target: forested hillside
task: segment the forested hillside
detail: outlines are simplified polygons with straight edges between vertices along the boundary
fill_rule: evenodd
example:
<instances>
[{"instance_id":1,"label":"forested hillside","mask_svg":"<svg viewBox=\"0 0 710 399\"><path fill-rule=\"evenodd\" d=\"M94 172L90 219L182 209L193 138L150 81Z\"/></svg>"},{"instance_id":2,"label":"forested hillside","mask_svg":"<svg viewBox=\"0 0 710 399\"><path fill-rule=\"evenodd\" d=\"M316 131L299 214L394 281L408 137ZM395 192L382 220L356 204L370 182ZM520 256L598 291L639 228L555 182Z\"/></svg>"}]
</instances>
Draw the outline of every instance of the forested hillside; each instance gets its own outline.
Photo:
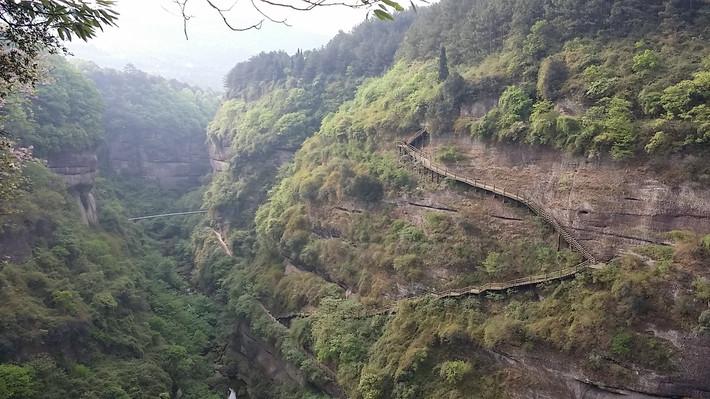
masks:
<instances>
[{"instance_id":1,"label":"forested hillside","mask_svg":"<svg viewBox=\"0 0 710 399\"><path fill-rule=\"evenodd\" d=\"M60 58L49 59L50 78L31 96L13 97L3 110L2 126L19 145L32 148L9 154L13 162L22 164L21 175L14 179L17 187L0 198L0 321L0 398L142 398L175 397L202 398L220 397L226 387L215 388L213 363L219 306L211 299L193 291L180 273L190 264L189 233L196 222L195 218L176 222L135 225L126 218L145 212L200 206L190 195L180 199L184 192L168 192L152 186L150 181L120 178L107 169L96 179L96 151L118 136L132 133L134 146L145 145L149 135L158 135L162 141L195 139L203 143L206 120L211 117L216 99L207 97L207 93L131 70L120 72L91 68L91 73L84 72ZM92 227L84 225L87 198L91 198L94 216ZM57 156L66 163L58 166ZM202 157L207 164L206 147Z\"/></svg>"},{"instance_id":2,"label":"forested hillside","mask_svg":"<svg viewBox=\"0 0 710 399\"><path fill-rule=\"evenodd\" d=\"M638 166L649 172L675 159L664 177L651 177L707 195L702 185L707 179L708 27L710 8L706 2L664 1L470 1L444 1L422 10L402 29L401 38L386 68L363 69L361 60L371 60L381 47L380 41L363 57L352 42L381 23L362 25L349 40L341 35L317 53L265 54L236 66L226 79L229 97L210 126L213 163L219 170L204 198L211 211L209 224L225 237L233 259L214 247L214 232L206 227L192 236L198 249L196 276L202 287L226 294L229 310L240 322L235 338L243 347L232 346L227 361L246 386L238 393L252 397L299 397L315 393L358 398L527 397L533 392L564 398L577 388L613 397L607 386L644 395L706 397L707 386L696 353L707 353L707 303L707 217L682 225L690 231L670 233L659 224L642 233L666 234L663 239L640 241L627 231L626 256L619 253L596 271L582 273L571 281L463 299L437 300L428 293L558 271L580 262L581 255L556 244L550 227L529 213L479 196L449 181L420 176L398 160L392 144L426 126L435 141L474 142L506 149L514 145L555 152L576 162L595 164L620 169ZM454 144L424 150L437 160L453 167L476 162ZM368 76L383 73L359 82L354 96L341 94L358 73ZM396 309L396 315L357 316L383 305ZM689 339L681 347L667 339L670 330ZM278 353L268 363L254 356L260 349ZM273 370L274 362L290 369L287 377ZM333 90L312 91L329 81ZM264 385L264 374L277 385ZM663 386L652 374L671 382ZM594 250L609 252L601 243Z\"/></svg>"},{"instance_id":3,"label":"forested hillside","mask_svg":"<svg viewBox=\"0 0 710 399\"><path fill-rule=\"evenodd\" d=\"M264 53L237 64L226 77L222 101L213 93L128 68L118 72L50 57L49 79L32 94L14 94L0 110L0 125L12 142L1 141L0 215L0 398L218 398L233 389L238 398L618 398L710 398L710 163L710 3L706 0L445 0L396 15L393 21L367 21L318 49ZM200 209L208 213L133 222L131 216Z\"/></svg>"}]
</instances>

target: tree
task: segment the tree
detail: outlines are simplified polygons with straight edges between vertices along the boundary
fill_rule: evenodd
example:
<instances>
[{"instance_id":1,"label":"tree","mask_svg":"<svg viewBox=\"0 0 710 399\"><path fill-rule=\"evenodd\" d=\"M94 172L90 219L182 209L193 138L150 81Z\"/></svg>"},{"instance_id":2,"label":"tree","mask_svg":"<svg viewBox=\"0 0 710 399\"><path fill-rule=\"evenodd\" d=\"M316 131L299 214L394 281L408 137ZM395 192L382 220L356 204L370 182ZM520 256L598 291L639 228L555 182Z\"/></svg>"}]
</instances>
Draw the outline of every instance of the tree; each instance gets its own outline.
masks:
<instances>
[{"instance_id":1,"label":"tree","mask_svg":"<svg viewBox=\"0 0 710 399\"><path fill-rule=\"evenodd\" d=\"M36 393L34 387L35 383L32 369L28 367L23 367L10 364L0 364L0 397L10 399L18 399L30 397Z\"/></svg>"},{"instance_id":2,"label":"tree","mask_svg":"<svg viewBox=\"0 0 710 399\"><path fill-rule=\"evenodd\" d=\"M449 75L448 62L445 48L443 45L440 49L439 62L439 71L438 75L439 81L445 81Z\"/></svg>"},{"instance_id":3,"label":"tree","mask_svg":"<svg viewBox=\"0 0 710 399\"><path fill-rule=\"evenodd\" d=\"M21 168L23 164L31 159L31 150L26 148L17 148L12 141L0 136L0 214L7 213L3 206L14 198L18 189L24 181Z\"/></svg>"},{"instance_id":4,"label":"tree","mask_svg":"<svg viewBox=\"0 0 710 399\"><path fill-rule=\"evenodd\" d=\"M473 367L469 362L461 360L457 360L453 361L446 361L439 365L439 373L440 377L450 384L455 385L462 381L466 376L467 374L471 373Z\"/></svg>"},{"instance_id":5,"label":"tree","mask_svg":"<svg viewBox=\"0 0 710 399\"><path fill-rule=\"evenodd\" d=\"M568 72L566 64L563 60L555 58L547 58L541 63L538 75L537 90L538 96L546 100L554 100L556 97L558 92L567 78Z\"/></svg>"},{"instance_id":6,"label":"tree","mask_svg":"<svg viewBox=\"0 0 710 399\"><path fill-rule=\"evenodd\" d=\"M112 8L114 4L112 0L97 0L91 3L77 0L54 0L30 1L0 0L0 42L2 46L0 53L0 98L5 98L8 94L19 86L32 86L38 81L38 68L37 57L43 52L54 54L66 52L61 42L65 40L70 41L75 37L84 40L94 37L98 29L102 30L104 26L114 26L118 15Z\"/></svg>"},{"instance_id":7,"label":"tree","mask_svg":"<svg viewBox=\"0 0 710 399\"><path fill-rule=\"evenodd\" d=\"M602 122L603 131L594 138L594 143L599 146L609 148L612 158L619 160L630 158L634 154L636 139L636 134L630 102L620 97L614 97L609 100L605 110L605 116Z\"/></svg>"}]
</instances>

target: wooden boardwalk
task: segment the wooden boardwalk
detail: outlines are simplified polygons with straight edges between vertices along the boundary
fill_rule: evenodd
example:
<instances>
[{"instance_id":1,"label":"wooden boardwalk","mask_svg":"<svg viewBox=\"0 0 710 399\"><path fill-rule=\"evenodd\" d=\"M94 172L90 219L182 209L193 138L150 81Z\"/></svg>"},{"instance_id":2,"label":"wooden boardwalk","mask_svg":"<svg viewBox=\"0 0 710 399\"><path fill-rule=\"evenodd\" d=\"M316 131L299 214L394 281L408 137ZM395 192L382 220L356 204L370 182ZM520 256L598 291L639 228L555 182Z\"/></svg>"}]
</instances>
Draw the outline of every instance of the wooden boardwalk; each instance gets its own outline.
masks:
<instances>
[{"instance_id":1,"label":"wooden boardwalk","mask_svg":"<svg viewBox=\"0 0 710 399\"><path fill-rule=\"evenodd\" d=\"M508 191L492 182L487 182L461 175L433 161L422 151L410 143L422 142L421 137L429 134L425 130L421 130L415 135L406 141L401 142L397 144L401 154L409 155L412 159L423 167L439 175L462 183L471 187L486 191L511 200L521 204L525 206L552 226L555 231L568 243L570 247L579 252L584 258L592 263L596 263L595 257L563 226L549 213L531 199L525 197L522 193Z\"/></svg>"},{"instance_id":2,"label":"wooden boardwalk","mask_svg":"<svg viewBox=\"0 0 710 399\"><path fill-rule=\"evenodd\" d=\"M494 184L460 175L433 161L423 152L413 144L419 145L426 142L427 130L421 130L404 142L397 143L401 155L408 155L416 162L428 170L439 175L494 194L509 199L525 206L552 226L555 231L568 243L570 247L577 251L584 257L584 261L574 266L558 270L506 281L481 284L454 289L408 297L403 299L414 299L428 296L438 299L454 298L473 295L480 295L489 292L501 292L569 278L591 267L599 267L596 258L570 233L550 214L535 202L517 192L513 193ZM393 303L383 307L366 310L359 314L352 316L356 318L365 318L380 315L397 313L397 302ZM278 321L287 322L295 318L303 318L310 317L314 313L298 312L275 317Z\"/></svg>"}]
</instances>

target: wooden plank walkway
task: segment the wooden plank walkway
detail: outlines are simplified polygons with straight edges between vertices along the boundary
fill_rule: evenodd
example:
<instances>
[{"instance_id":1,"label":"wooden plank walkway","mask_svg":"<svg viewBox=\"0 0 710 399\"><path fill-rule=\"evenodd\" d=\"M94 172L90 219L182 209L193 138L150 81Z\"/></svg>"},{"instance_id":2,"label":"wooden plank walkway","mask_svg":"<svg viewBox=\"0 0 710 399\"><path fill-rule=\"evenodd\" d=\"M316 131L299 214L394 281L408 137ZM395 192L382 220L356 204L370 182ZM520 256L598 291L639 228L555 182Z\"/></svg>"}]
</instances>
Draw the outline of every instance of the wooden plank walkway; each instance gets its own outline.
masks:
<instances>
[{"instance_id":1,"label":"wooden plank walkway","mask_svg":"<svg viewBox=\"0 0 710 399\"><path fill-rule=\"evenodd\" d=\"M534 213L550 224L553 228L570 246L581 254L592 263L596 263L595 257L563 226L549 213L531 199L527 198L520 192L512 192L505 189L492 183L461 175L433 161L421 150L409 143L416 142L421 142L421 136L429 134L424 130L420 130L417 134L408 140L397 144L398 148L405 154L407 154L423 167L437 174L476 188L510 199L527 207Z\"/></svg>"},{"instance_id":2,"label":"wooden plank walkway","mask_svg":"<svg viewBox=\"0 0 710 399\"><path fill-rule=\"evenodd\" d=\"M399 301L404 300L416 299L429 296L437 300L451 298L458 298L468 296L476 296L490 292L504 292L511 289L528 287L548 282L557 281L571 277L589 268L599 268L588 259L574 266L554 271L501 282L494 282L441 291L403 298L391 304L385 306L367 310L352 317L357 318L365 318L379 315L390 314L395 314ZM296 318L306 318L311 316L316 312L297 312L275 317L278 321L287 322Z\"/></svg>"},{"instance_id":3,"label":"wooden plank walkway","mask_svg":"<svg viewBox=\"0 0 710 399\"><path fill-rule=\"evenodd\" d=\"M454 298L475 295L479 295L489 292L502 292L512 289L526 287L548 282L556 281L571 277L589 268L600 268L594 255L589 251L549 213L536 203L517 192L513 193L490 183L460 175L439 164L432 161L426 154L411 143L423 143L428 132L423 129L407 140L397 144L402 155L406 154L410 156L423 167L433 172L475 188L483 190L517 202L525 206L552 226L555 231L574 249L580 253L586 260L574 266L554 271L501 282L494 282L408 297L403 299L413 299L430 296L436 299ZM356 318L364 318L379 315L396 313L398 301L383 307L371 309L354 316ZM307 318L314 314L309 312L298 312L275 317L282 322L287 322L295 318Z\"/></svg>"}]
</instances>

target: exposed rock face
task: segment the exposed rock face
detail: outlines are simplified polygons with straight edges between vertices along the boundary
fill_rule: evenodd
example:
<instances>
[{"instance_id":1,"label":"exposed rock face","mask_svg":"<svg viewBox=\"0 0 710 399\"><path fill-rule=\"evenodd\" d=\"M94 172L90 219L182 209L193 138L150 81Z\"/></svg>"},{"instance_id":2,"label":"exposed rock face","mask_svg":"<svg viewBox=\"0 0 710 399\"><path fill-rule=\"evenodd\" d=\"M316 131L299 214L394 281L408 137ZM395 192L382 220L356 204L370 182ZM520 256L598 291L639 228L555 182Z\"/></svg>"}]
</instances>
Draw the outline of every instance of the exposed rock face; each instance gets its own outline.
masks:
<instances>
[{"instance_id":1,"label":"exposed rock face","mask_svg":"<svg viewBox=\"0 0 710 399\"><path fill-rule=\"evenodd\" d=\"M710 234L710 188L664 177L677 168L678 160L669 160L663 165L621 163L609 160L573 157L548 148L505 144L489 145L469 138L433 137L432 146L447 144L456 145L467 158L451 168L462 173L500 186L512 192L518 192L536 201L547 209L601 259L608 258L629 247L651 242L661 243L667 240L663 233L674 230L690 230L702 234Z\"/></svg>"},{"instance_id":2,"label":"exposed rock face","mask_svg":"<svg viewBox=\"0 0 710 399\"><path fill-rule=\"evenodd\" d=\"M281 384L290 385L305 385L305 379L297 368L279 357L276 350L270 347L257 338L253 336L249 330L248 326L243 323L239 323L232 343L229 348L232 355L243 361L243 365L248 367L257 368L263 376Z\"/></svg>"},{"instance_id":3,"label":"exposed rock face","mask_svg":"<svg viewBox=\"0 0 710 399\"><path fill-rule=\"evenodd\" d=\"M562 115L577 116L582 114L586 111L584 105L580 102L570 98L563 98L556 101L554 109Z\"/></svg>"},{"instance_id":4,"label":"exposed rock face","mask_svg":"<svg viewBox=\"0 0 710 399\"><path fill-rule=\"evenodd\" d=\"M480 118L484 116L493 108L498 104L498 97L488 97L479 99L474 102L461 105L460 110L460 115L464 117L476 118Z\"/></svg>"},{"instance_id":5,"label":"exposed rock face","mask_svg":"<svg viewBox=\"0 0 710 399\"><path fill-rule=\"evenodd\" d=\"M247 389L263 384L265 378L278 384L304 387L309 384L302 371L283 359L274 347L253 336L247 324L239 321L232 339L227 348L228 355L231 360L228 367L236 367L236 369L225 369L225 373L231 378L239 378L245 380ZM346 397L341 388L334 383L326 383L321 386L310 386L326 393L329 397L342 398Z\"/></svg>"},{"instance_id":6,"label":"exposed rock face","mask_svg":"<svg viewBox=\"0 0 710 399\"><path fill-rule=\"evenodd\" d=\"M208 141L208 146L211 166L214 173L225 171L229 168L229 163L235 152L231 149L228 139L210 138Z\"/></svg>"},{"instance_id":7,"label":"exposed rock face","mask_svg":"<svg viewBox=\"0 0 710 399\"><path fill-rule=\"evenodd\" d=\"M122 176L143 178L154 181L162 188L171 189L184 189L200 185L200 178L207 174L210 169L208 152L202 136L184 138L177 138L170 142L160 142L155 139L145 138L138 140L134 140L124 137L109 137L107 145L107 161L110 172Z\"/></svg>"},{"instance_id":8,"label":"exposed rock face","mask_svg":"<svg viewBox=\"0 0 710 399\"><path fill-rule=\"evenodd\" d=\"M658 373L648 370L626 369L630 376L620 381L609 381L605 377L593 375L578 368L576 364L579 359L566 358L555 352L546 351L533 354L517 350L493 351L489 353L496 362L516 374L519 382L510 387L511 397L523 399L553 399L557 398L596 399L630 398L635 399L670 398L710 398L710 372L705 365L710 351L710 337L692 336L675 331L682 343L673 342L682 355L678 365L679 369L668 374Z\"/></svg>"},{"instance_id":9,"label":"exposed rock face","mask_svg":"<svg viewBox=\"0 0 710 399\"><path fill-rule=\"evenodd\" d=\"M63 178L67 185L70 193L77 203L81 212L82 222L88 225L94 225L98 224L98 219L96 207L96 203L93 191L95 180L98 170L98 162L95 150L84 150L82 151L65 151L51 155L47 160L49 169Z\"/></svg>"}]
</instances>

